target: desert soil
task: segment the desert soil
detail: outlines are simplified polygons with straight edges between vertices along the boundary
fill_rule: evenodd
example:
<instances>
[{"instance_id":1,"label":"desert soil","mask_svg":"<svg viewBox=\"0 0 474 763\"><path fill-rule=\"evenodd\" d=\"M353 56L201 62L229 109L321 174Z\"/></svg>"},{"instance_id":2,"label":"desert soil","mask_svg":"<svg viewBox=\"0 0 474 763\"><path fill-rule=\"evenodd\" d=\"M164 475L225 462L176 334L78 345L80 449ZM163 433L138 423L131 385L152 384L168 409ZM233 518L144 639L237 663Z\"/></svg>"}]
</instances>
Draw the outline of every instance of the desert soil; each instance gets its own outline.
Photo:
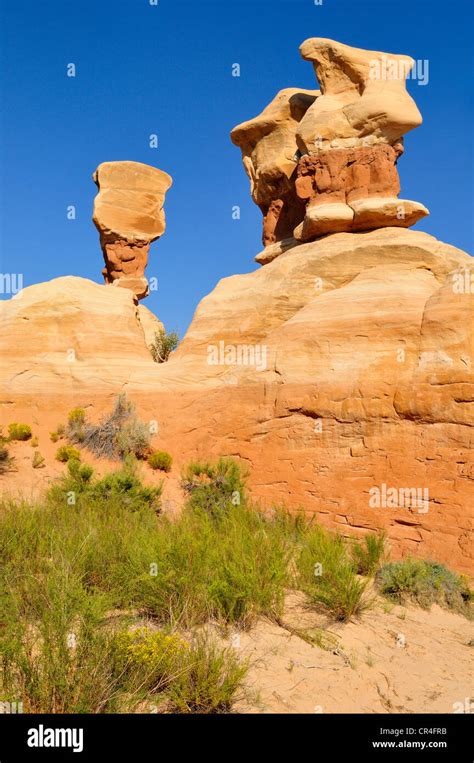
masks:
<instances>
[{"instance_id":1,"label":"desert soil","mask_svg":"<svg viewBox=\"0 0 474 763\"><path fill-rule=\"evenodd\" d=\"M241 712L316 713L450 713L470 708L470 701L473 696L473 646L469 645L473 635L472 623L465 617L434 605L429 612L415 606L392 605L378 598L360 618L345 624L328 623L322 616L307 608L301 595L291 594L287 598L286 611L283 621L286 626L304 630L306 635L323 636L323 646L313 645L283 627L264 620L247 633L231 634L230 642L252 662L248 678L248 696L237 704L236 709Z\"/></svg>"}]
</instances>

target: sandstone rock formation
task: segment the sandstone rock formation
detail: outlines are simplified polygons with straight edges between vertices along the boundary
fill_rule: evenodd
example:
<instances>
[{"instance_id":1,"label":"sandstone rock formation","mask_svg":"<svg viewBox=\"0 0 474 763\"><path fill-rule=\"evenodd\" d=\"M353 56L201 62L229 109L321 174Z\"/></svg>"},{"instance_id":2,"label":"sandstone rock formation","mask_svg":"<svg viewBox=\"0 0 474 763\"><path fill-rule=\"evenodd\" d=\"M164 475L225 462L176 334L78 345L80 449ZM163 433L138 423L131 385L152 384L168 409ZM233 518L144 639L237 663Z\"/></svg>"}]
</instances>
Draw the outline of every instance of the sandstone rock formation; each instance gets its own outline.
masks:
<instances>
[{"instance_id":1,"label":"sandstone rock formation","mask_svg":"<svg viewBox=\"0 0 474 763\"><path fill-rule=\"evenodd\" d=\"M137 305L132 290L103 286L80 277L67 276L25 288L17 297L0 304L1 325L0 352L2 359L2 385L3 399L15 396L17 392L31 394L40 401L43 395L74 395L82 390L96 391L100 394L107 390L114 392L125 384L131 373L156 368L148 349L154 335L163 325L144 305Z\"/></svg>"},{"instance_id":2,"label":"sandstone rock formation","mask_svg":"<svg viewBox=\"0 0 474 763\"><path fill-rule=\"evenodd\" d=\"M281 91L260 116L235 128L231 133L232 141L241 147L245 169L251 180L252 197L264 213L263 234L264 249L255 259L265 265L299 241L307 241L331 232L365 230L388 226L409 227L429 213L419 202L398 199L400 186L396 163L403 150L403 134L421 124L421 115L406 89L406 79L415 62L410 57L362 50L323 38L305 40L300 49L303 58L312 61L321 91L302 91L292 88ZM302 103L302 108L290 108L292 103Z\"/></svg>"},{"instance_id":3,"label":"sandstone rock formation","mask_svg":"<svg viewBox=\"0 0 474 763\"><path fill-rule=\"evenodd\" d=\"M292 237L294 228L301 222L304 216L305 203L300 200L295 191L294 176L298 161L298 148L296 140L296 127L320 91L300 90L296 88L288 88L280 91L260 115L235 127L231 133L232 142L241 148L244 167L250 180L252 197L263 213L263 245L269 247Z\"/></svg>"},{"instance_id":4,"label":"sandstone rock formation","mask_svg":"<svg viewBox=\"0 0 474 763\"><path fill-rule=\"evenodd\" d=\"M131 292L73 278L61 279L25 289L21 298L2 303L1 352L5 359L0 399L5 425L14 420L37 421L63 420L71 408L92 403L97 416L110 407L112 395L125 388L139 408L142 418L159 422L159 436L154 446L171 451L177 464L224 455L236 457L249 466L251 492L266 507L281 503L315 513L320 521L348 535L361 535L384 526L394 557L409 553L437 559L458 570L473 574L471 493L474 476L474 423L473 344L474 262L467 254L422 232L393 227L355 234L342 232L292 248L256 272L224 278L200 304L185 338L167 364L157 365L150 358ZM428 490L428 508L369 506L370 490L381 487ZM75 349L76 362L66 360L69 348Z\"/></svg>"},{"instance_id":5,"label":"sandstone rock formation","mask_svg":"<svg viewBox=\"0 0 474 763\"><path fill-rule=\"evenodd\" d=\"M165 229L165 217L163 206L166 192L172 184L171 177L159 169L138 162L121 161L101 163L93 174L93 178L99 190L94 202L93 220L100 234L100 241L106 266L102 271L106 283L131 289L139 300L148 295L148 284L145 274L150 243L160 237Z\"/></svg>"}]
</instances>

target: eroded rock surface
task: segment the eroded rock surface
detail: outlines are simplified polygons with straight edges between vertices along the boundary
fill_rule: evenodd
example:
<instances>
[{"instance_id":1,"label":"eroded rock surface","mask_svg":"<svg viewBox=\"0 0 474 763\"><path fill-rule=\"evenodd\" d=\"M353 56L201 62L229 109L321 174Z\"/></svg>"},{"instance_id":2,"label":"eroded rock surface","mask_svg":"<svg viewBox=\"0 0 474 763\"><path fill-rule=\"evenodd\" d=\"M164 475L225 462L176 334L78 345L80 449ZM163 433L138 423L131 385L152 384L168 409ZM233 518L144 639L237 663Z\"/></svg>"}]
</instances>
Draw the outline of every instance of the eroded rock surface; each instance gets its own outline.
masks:
<instances>
[{"instance_id":1,"label":"eroded rock surface","mask_svg":"<svg viewBox=\"0 0 474 763\"><path fill-rule=\"evenodd\" d=\"M148 295L148 284L145 274L150 244L162 235L165 229L165 215L163 207L166 192L172 184L171 177L159 169L138 162L121 161L101 163L92 176L99 189L94 202L93 220L100 234L100 240L105 263L102 273L106 282L132 290L139 300Z\"/></svg>"},{"instance_id":2,"label":"eroded rock surface","mask_svg":"<svg viewBox=\"0 0 474 763\"><path fill-rule=\"evenodd\" d=\"M184 339L167 364L154 364L146 347L146 326L130 291L70 278L26 288L21 297L1 303L2 407L4 426L12 421L43 422L47 433L74 407L93 404L96 417L109 410L114 395L125 389L146 421L158 421L159 433L153 446L171 452L179 468L192 461L233 455L249 468L251 493L266 507L282 504L316 514L318 520L350 537L385 527L394 558L408 553L436 559L470 575L474 573L471 499L474 476L474 380L473 376L474 262L467 254L419 231L387 227L365 233L337 233L291 248L255 272L225 278L201 301ZM381 487L428 490L427 510L403 506L370 506L370 490Z\"/></svg>"},{"instance_id":3,"label":"eroded rock surface","mask_svg":"<svg viewBox=\"0 0 474 763\"><path fill-rule=\"evenodd\" d=\"M294 228L303 220L305 204L295 192L294 179L299 154L296 139L296 130L300 121L320 91L301 90L294 88L287 88L280 91L260 115L235 127L231 133L232 142L241 148L244 167L250 180L252 198L262 211L263 217L263 231L262 240L265 247L292 236Z\"/></svg>"},{"instance_id":4,"label":"eroded rock surface","mask_svg":"<svg viewBox=\"0 0 474 763\"><path fill-rule=\"evenodd\" d=\"M241 147L245 169L250 178L252 198L263 212L263 242L265 249L256 256L257 263L266 264L300 241L308 241L331 232L368 230L386 226L409 227L429 213L424 204L397 198L401 188L396 164L403 151L403 135L422 123L421 115L406 88L406 79L415 62L410 57L358 49L324 38L311 38L299 47L303 58L312 62L321 90L303 92L293 88L283 89L259 116L234 128L231 134L233 142Z\"/></svg>"}]
</instances>

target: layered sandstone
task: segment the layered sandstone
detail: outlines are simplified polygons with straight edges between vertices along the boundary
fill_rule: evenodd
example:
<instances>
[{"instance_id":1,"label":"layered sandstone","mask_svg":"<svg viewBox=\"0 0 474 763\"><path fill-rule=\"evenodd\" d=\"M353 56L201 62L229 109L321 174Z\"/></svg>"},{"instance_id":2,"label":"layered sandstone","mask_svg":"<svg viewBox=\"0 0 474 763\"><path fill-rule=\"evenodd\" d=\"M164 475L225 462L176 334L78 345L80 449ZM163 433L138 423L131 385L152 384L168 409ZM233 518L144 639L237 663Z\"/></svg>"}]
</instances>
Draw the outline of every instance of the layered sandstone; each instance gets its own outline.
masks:
<instances>
[{"instance_id":1,"label":"layered sandstone","mask_svg":"<svg viewBox=\"0 0 474 763\"><path fill-rule=\"evenodd\" d=\"M128 161L102 162L93 174L93 179L99 190L94 202L93 220L100 234L100 241L105 263L102 273L106 282L132 290L139 300L148 295L148 284L145 274L150 244L161 236L165 229L165 215L163 207L166 192L172 184L171 176L158 169L141 163Z\"/></svg>"},{"instance_id":2,"label":"layered sandstone","mask_svg":"<svg viewBox=\"0 0 474 763\"><path fill-rule=\"evenodd\" d=\"M313 91L294 88L287 88L280 91L260 115L235 127L231 133L232 142L241 148L243 164L250 181L252 199L261 209L263 216L263 228L262 241L265 246L270 246L285 239L292 237L294 228L303 220L305 204L297 196L294 184L294 176L298 161L298 148L296 138L296 129L303 116L319 94L318 90Z\"/></svg>"},{"instance_id":3,"label":"layered sandstone","mask_svg":"<svg viewBox=\"0 0 474 763\"><path fill-rule=\"evenodd\" d=\"M155 366L148 348L155 332L163 328L162 324L144 305L137 305L132 290L103 286L80 277L66 276L25 288L16 298L0 303L0 356L2 360L2 372L1 387L3 400L14 399L17 394L29 394L33 397L75 395L85 390L98 392L115 391L125 384L132 371L140 373Z\"/></svg>"},{"instance_id":4,"label":"layered sandstone","mask_svg":"<svg viewBox=\"0 0 474 763\"><path fill-rule=\"evenodd\" d=\"M337 233L292 248L256 272L224 278L200 304L186 336L168 363L159 366L151 360L132 292L73 278L61 279L25 289L21 297L2 304L2 355L5 359L1 399L5 423L25 418L34 406L36 421L48 420L54 407L56 423L73 407L93 402L96 415L111 407L111 397L125 388L146 419L159 421L159 434L154 445L170 451L180 467L191 460L233 455L249 467L252 493L266 507L283 504L315 513L321 521L349 535L385 527L394 555L410 553L431 557L473 574L471 495L474 475L473 293L474 271L469 255L422 232L393 227L360 233ZM370 506L371 490L389 488L428 491L427 510L411 507ZM66 353L75 348L76 361L69 363Z\"/></svg>"},{"instance_id":5,"label":"layered sandstone","mask_svg":"<svg viewBox=\"0 0 474 763\"><path fill-rule=\"evenodd\" d=\"M358 49L324 38L311 38L299 47L303 58L312 62L320 85L319 91L302 91L292 88L281 91L259 116L234 128L230 137L242 150L244 166L250 178L252 198L263 212L263 242L265 249L255 257L260 264L268 263L300 241L308 241L331 232L368 230L388 226L409 227L429 213L423 204L398 198L400 184L396 164L403 151L403 135L421 124L421 115L406 88L406 79L415 62L410 57Z\"/></svg>"}]
</instances>

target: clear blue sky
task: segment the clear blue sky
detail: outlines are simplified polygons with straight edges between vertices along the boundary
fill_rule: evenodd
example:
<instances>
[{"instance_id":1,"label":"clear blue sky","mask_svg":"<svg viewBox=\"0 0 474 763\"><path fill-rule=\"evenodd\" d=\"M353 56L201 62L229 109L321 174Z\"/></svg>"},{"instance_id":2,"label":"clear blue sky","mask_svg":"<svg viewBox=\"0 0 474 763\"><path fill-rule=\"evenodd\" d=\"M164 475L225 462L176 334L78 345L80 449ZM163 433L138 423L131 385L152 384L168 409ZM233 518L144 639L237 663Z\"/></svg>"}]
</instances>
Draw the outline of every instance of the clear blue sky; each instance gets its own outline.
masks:
<instances>
[{"instance_id":1,"label":"clear blue sky","mask_svg":"<svg viewBox=\"0 0 474 763\"><path fill-rule=\"evenodd\" d=\"M1 273L23 273L26 285L71 273L101 282L102 257L97 232L90 219L96 188L90 176L100 161L133 160L155 165L171 174L174 182L166 198L167 231L151 248L148 275L158 277L159 290L144 302L169 328L184 332L200 299L224 276L255 269L253 258L260 248L261 214L250 198L239 150L230 143L229 132L234 125L257 114L283 86L316 87L312 66L301 59L297 48L306 37L329 37L354 46L406 54L429 61L429 82L425 87L409 81L409 88L424 116L424 125L405 137L405 154L399 163L403 197L424 202L432 213L416 227L469 251L472 244L472 62L469 52L472 36L472 0L396 0L324 0L319 7L311 0L159 0L158 6L150 6L149 0L2 0L2 162ZM231 219L232 205L241 205L241 221ZM149 148L149 134L158 133L159 149ZM66 206L76 205L76 221L67 220ZM77 77L66 77L67 63L76 63ZM233 62L241 64L241 78L230 76Z\"/></svg>"}]
</instances>

